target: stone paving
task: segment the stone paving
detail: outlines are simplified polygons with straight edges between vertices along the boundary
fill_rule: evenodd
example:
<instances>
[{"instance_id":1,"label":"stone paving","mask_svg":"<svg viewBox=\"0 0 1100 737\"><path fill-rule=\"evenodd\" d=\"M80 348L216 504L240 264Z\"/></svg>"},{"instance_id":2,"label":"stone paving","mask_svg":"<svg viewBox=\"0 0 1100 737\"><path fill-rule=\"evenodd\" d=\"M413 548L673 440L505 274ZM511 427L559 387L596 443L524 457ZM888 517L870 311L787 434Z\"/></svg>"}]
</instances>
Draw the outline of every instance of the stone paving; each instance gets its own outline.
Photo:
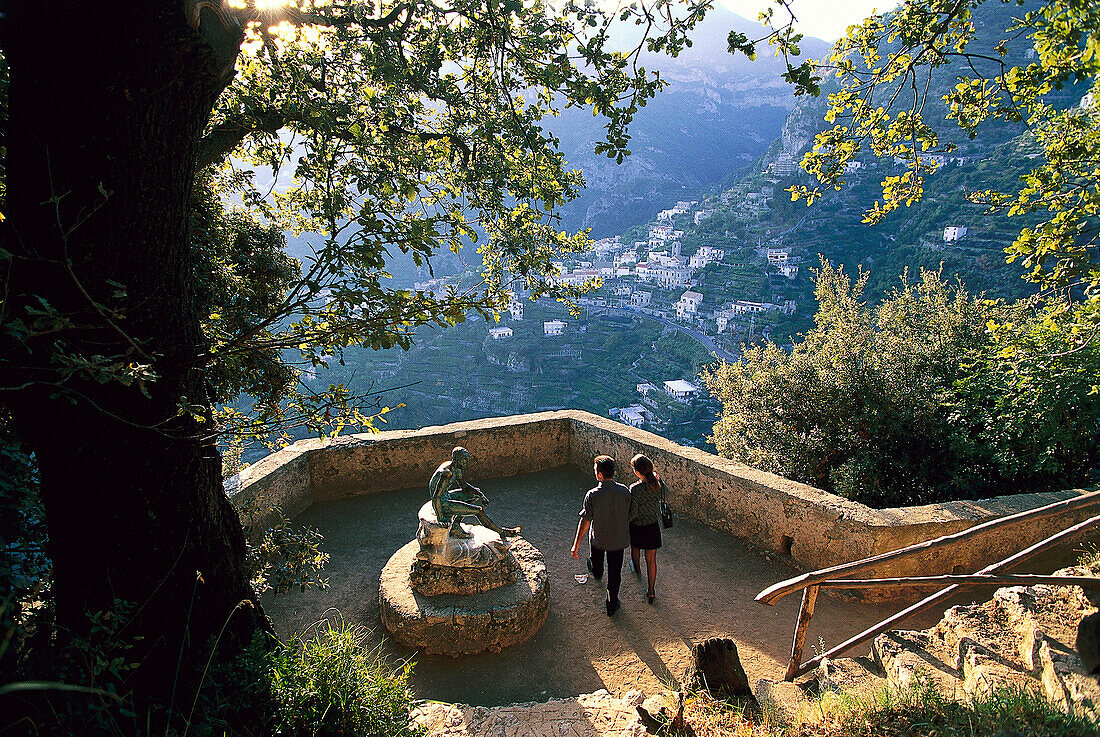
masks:
<instances>
[{"instance_id":1,"label":"stone paving","mask_svg":"<svg viewBox=\"0 0 1100 737\"><path fill-rule=\"evenodd\" d=\"M601 690L591 694L539 703L518 704L493 708L455 704L425 703L413 711L413 721L434 737L643 737L647 734L635 709L646 699L640 690L632 690L620 698Z\"/></svg>"},{"instance_id":2,"label":"stone paving","mask_svg":"<svg viewBox=\"0 0 1100 737\"><path fill-rule=\"evenodd\" d=\"M426 487L358 497L314 505L295 521L314 525L324 534L323 549L331 556L326 568L329 588L265 598L264 606L281 636L304 631L320 620L340 618L375 630L370 643L395 662L414 660L411 683L417 698L487 706L560 699L605 690L617 696L636 689L654 695L679 678L689 662L692 644L708 637L732 637L738 644L742 662L751 680L782 676L800 601L794 595L769 608L752 600L760 590L797 572L785 558L681 516L667 533L658 557L657 599L653 605L646 604L644 574L639 580L624 569L621 610L607 618L603 605L604 584L593 580L579 585L573 575L585 573L584 561L569 557L584 491L595 482L590 475L568 468L500 479L472 479L489 495L491 516L501 524L522 526L522 535L544 555L552 604L544 626L528 641L501 651L458 658L428 654L401 646L385 635L379 617L379 577L389 558L416 535L418 510L427 498ZM824 595L809 629L808 650L823 637L828 645L836 643L891 613L882 607L848 602ZM935 611L922 626L930 626L940 615Z\"/></svg>"}]
</instances>

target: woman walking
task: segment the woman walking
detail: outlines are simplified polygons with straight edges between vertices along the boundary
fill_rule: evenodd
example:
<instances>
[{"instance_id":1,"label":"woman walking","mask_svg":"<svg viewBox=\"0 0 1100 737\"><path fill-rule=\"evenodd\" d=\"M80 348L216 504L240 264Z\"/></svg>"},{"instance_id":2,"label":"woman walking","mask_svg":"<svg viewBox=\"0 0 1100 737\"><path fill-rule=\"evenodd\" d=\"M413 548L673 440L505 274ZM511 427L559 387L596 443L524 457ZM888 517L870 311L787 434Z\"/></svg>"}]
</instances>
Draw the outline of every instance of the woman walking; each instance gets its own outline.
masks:
<instances>
[{"instance_id":1,"label":"woman walking","mask_svg":"<svg viewBox=\"0 0 1100 737\"><path fill-rule=\"evenodd\" d=\"M646 455L638 454L631 459L631 465L635 474L639 480L630 487L630 522L631 562L632 570L636 576L640 574L640 551L644 550L645 554L648 584L647 601L652 605L656 594L654 588L657 570L656 551L662 545L659 517L659 503L665 496L665 487L663 482L654 471L653 463Z\"/></svg>"}]
</instances>

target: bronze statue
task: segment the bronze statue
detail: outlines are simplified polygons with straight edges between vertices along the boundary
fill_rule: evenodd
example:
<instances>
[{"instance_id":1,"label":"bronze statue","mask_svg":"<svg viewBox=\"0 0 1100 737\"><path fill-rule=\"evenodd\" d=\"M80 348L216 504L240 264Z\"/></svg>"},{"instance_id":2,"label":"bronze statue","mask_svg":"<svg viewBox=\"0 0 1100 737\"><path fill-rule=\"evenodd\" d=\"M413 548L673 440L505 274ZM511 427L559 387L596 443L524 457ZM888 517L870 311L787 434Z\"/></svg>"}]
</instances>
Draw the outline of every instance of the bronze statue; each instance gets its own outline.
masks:
<instances>
[{"instance_id":1,"label":"bronze statue","mask_svg":"<svg viewBox=\"0 0 1100 737\"><path fill-rule=\"evenodd\" d=\"M503 537L511 537L519 534L520 527L503 528L495 524L484 512L484 506L488 504L488 499L478 488L466 482L464 478L465 467L471 455L464 447L456 447L452 452L451 460L443 462L434 473L429 483L429 490L431 497L433 510L439 523L450 525L448 533L452 538L471 538L471 534L462 530L460 522L467 516L476 517L479 523Z\"/></svg>"}]
</instances>

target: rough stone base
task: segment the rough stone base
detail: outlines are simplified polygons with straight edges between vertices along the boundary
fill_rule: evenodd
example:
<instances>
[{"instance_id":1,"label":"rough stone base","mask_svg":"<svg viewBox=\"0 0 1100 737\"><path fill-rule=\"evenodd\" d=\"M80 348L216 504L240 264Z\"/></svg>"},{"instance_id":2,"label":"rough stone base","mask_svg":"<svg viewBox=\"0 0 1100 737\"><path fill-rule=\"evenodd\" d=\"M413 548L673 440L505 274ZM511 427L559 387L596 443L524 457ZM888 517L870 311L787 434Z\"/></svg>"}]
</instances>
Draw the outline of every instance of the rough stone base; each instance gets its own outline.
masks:
<instances>
[{"instance_id":1,"label":"rough stone base","mask_svg":"<svg viewBox=\"0 0 1100 737\"><path fill-rule=\"evenodd\" d=\"M509 545L498 534L479 524L460 524L461 530L470 537L452 537L449 532L450 524L441 524L437 519L431 501L423 505L418 513L419 525L416 537L420 545L418 559L437 565L462 568L482 568L495 565L508 556Z\"/></svg>"},{"instance_id":2,"label":"rough stone base","mask_svg":"<svg viewBox=\"0 0 1100 737\"><path fill-rule=\"evenodd\" d=\"M545 621L550 604L547 572L541 553L520 536L510 539L511 551L519 570L515 581L483 593L465 596L452 594L427 596L414 590L410 575L421 544L414 540L396 552L383 569L380 582L380 611L383 625L401 643L430 654L463 655L486 651L497 652L503 648L525 641L535 634Z\"/></svg>"},{"instance_id":3,"label":"rough stone base","mask_svg":"<svg viewBox=\"0 0 1100 737\"><path fill-rule=\"evenodd\" d=\"M427 596L435 596L453 594L465 596L484 593L516 581L518 569L514 556L508 551L506 557L489 566L482 568L459 568L435 565L420 559L414 560L410 573L411 588L417 593Z\"/></svg>"},{"instance_id":4,"label":"rough stone base","mask_svg":"<svg viewBox=\"0 0 1100 737\"><path fill-rule=\"evenodd\" d=\"M412 710L411 722L433 737L558 737L583 735L587 737L649 737L639 717L635 708L643 703L654 705L654 711L668 699L646 699L641 691L629 691L621 697L612 696L605 690L570 698L497 707L474 706L426 702Z\"/></svg>"}]
</instances>

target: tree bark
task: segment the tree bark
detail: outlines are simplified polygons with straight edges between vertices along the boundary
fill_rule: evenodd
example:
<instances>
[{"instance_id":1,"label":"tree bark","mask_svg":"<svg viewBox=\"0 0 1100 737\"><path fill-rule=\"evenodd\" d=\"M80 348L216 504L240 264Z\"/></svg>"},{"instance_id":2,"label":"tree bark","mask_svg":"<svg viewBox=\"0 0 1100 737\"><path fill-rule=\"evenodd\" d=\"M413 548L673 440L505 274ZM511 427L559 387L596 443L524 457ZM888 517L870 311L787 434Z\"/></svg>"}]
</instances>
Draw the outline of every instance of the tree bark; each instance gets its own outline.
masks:
<instances>
[{"instance_id":1,"label":"tree bark","mask_svg":"<svg viewBox=\"0 0 1100 737\"><path fill-rule=\"evenodd\" d=\"M11 405L20 433L38 458L55 575L54 589L60 626L78 631L86 627L86 612L110 609L118 599L136 606L122 637L139 638L133 659L142 663L131 682L140 695L165 701L175 689L177 666L184 679L205 663L216 640L230 652L267 624L250 586L244 563L245 544L237 515L222 491L218 450L194 417L179 412L180 404L208 405L203 375L196 362L204 343L192 288L195 258L186 236L197 146L217 97L231 79L236 48L216 50L188 23L181 0L14 0L6 3L0 39L10 72L4 248L13 253L2 320L6 327L46 304L61 314L41 331L0 337L0 397ZM115 380L100 381L86 371L66 372L62 364L73 356L149 361L159 377L144 391Z\"/></svg>"}]
</instances>

